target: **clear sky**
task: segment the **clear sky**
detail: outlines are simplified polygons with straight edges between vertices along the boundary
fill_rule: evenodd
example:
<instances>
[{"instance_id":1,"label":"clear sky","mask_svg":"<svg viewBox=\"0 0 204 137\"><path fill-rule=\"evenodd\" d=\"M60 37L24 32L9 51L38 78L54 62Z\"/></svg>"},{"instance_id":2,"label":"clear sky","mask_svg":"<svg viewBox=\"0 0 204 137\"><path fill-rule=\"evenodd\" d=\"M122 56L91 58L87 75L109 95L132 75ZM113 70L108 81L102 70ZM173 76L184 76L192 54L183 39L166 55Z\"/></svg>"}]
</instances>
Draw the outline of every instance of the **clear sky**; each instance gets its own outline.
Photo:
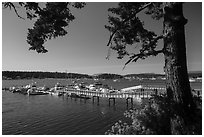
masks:
<instances>
[{"instance_id":1,"label":"clear sky","mask_svg":"<svg viewBox=\"0 0 204 137\"><path fill-rule=\"evenodd\" d=\"M116 53L111 52L110 60L106 60L105 58L108 52L108 48L106 46L110 33L103 26L108 23L108 15L107 8L118 5L115 3L92 3L88 2L84 9L78 10L73 10L73 13L77 19L70 23L68 30L68 35L51 40L45 43L45 47L48 49L48 53L42 54L38 54L37 52L28 50L29 46L26 41L27 31L28 28L32 27L33 22L29 20L23 20L17 17L14 12L8 9L3 9L2 12L2 70L23 71L42 71L63 72L84 73L88 74L105 73L130 74L131 73L163 73L164 60L162 55L155 57L151 57L145 60L138 61L137 63L133 63L129 65L123 71L122 69L124 64L127 60L127 58L120 60L116 58ZM188 65L188 71L202 70L202 3L184 3L184 16L189 20L185 27L186 29L186 41ZM162 33L162 21L155 21L150 18L151 17L140 15L145 22L145 27L154 30L158 33ZM18 7L19 12L22 16L26 15L20 11L22 10ZM160 44L161 47L162 42Z\"/></svg>"}]
</instances>

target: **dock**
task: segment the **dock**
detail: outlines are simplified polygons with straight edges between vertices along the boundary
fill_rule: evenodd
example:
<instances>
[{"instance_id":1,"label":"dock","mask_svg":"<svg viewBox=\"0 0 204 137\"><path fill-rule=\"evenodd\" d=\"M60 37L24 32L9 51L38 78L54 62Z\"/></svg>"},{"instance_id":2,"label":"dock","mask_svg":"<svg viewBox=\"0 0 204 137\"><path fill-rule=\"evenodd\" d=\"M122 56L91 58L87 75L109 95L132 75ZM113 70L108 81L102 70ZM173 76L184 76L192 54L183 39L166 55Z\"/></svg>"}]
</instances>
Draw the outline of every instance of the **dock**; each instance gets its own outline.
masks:
<instances>
[{"instance_id":1,"label":"dock","mask_svg":"<svg viewBox=\"0 0 204 137\"><path fill-rule=\"evenodd\" d=\"M96 97L111 98L126 98L124 99L129 98L147 98L152 97L150 96L154 93L152 92L153 93L143 91L139 92L129 93L104 93L92 91L86 90L64 90L60 92L64 92L65 94L69 94L74 93L78 95L83 95L90 96L94 98Z\"/></svg>"},{"instance_id":2,"label":"dock","mask_svg":"<svg viewBox=\"0 0 204 137\"><path fill-rule=\"evenodd\" d=\"M66 96L66 95L69 96L74 93L75 94L83 98L81 99L87 99L83 97L88 97L92 98L92 103L97 102L97 104L99 104L100 98L108 98L108 103L110 107L111 105L111 101L114 106L116 103L116 99L126 99L126 103L128 107L129 104L133 105L133 99L135 99L135 98L139 100L147 98L149 98L154 94L162 94L156 90L158 89L151 90L153 91L147 91L143 89L142 88L139 92L125 93L105 93L99 92L88 90L81 90L69 89L65 89L57 92L62 93Z\"/></svg>"}]
</instances>

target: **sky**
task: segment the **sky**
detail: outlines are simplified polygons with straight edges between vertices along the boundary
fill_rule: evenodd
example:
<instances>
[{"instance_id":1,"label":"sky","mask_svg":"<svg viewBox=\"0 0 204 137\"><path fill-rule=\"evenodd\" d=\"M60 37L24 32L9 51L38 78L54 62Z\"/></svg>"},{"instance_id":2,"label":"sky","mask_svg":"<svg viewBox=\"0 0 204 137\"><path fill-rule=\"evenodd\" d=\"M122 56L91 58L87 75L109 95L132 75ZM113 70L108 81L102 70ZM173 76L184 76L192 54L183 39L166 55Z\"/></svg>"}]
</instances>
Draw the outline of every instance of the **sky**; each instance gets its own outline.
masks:
<instances>
[{"instance_id":1,"label":"sky","mask_svg":"<svg viewBox=\"0 0 204 137\"><path fill-rule=\"evenodd\" d=\"M145 60L140 60L127 66L124 70L122 69L128 58L120 60L116 58L116 53L112 50L110 58L108 61L106 58L108 51L107 43L110 35L110 32L104 28L104 25L108 25L108 13L107 9L111 7L115 7L118 3L102 2L104 3L96 2L94 3L88 2L84 9L76 10L72 11L76 19L70 23L69 28L65 29L69 32L66 36L47 41L44 45L48 51L46 54L39 54L34 51L29 51L29 46L26 41L27 33L27 29L32 27L33 22L29 20L23 20L17 17L13 10L5 9L2 10L2 71L44 71L57 72L80 73L86 74L109 73L121 74L121 75L137 73L164 73L163 69L164 65L164 55L159 55L156 57L150 57ZM188 2L183 5L184 17L188 19L188 22L185 27L188 68L189 71L197 71L202 70L202 3L188 3ZM149 16L141 14L140 17L145 23L145 28L150 29L159 34L162 32L162 20L158 21L152 20ZM20 15L25 16L25 13L19 8L18 9ZM160 42L158 47L162 47L162 42Z\"/></svg>"}]
</instances>

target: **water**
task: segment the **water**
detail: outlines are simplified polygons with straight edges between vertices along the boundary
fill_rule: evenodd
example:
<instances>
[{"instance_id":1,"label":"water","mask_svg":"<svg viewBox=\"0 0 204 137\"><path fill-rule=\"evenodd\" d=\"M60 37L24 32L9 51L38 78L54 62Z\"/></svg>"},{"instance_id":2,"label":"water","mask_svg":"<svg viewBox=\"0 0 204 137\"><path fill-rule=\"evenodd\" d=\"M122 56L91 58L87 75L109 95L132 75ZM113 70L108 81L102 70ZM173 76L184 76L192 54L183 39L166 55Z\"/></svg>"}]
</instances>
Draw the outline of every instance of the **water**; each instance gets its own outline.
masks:
<instances>
[{"instance_id":1,"label":"water","mask_svg":"<svg viewBox=\"0 0 204 137\"><path fill-rule=\"evenodd\" d=\"M103 135L113 124L119 120L121 120L129 123L131 121L125 118L123 114L128 108L127 107L124 99L116 99L116 105L111 104L111 106L108 106L108 98L100 98L100 102L99 105L91 100L83 101L85 100L66 98L68 97L61 97L48 95L34 96L29 96L16 93L12 93L8 91L2 91L2 135L16 135L20 134L27 135ZM51 87L58 82L61 82L65 86L69 80L41 79L43 80L2 80L2 87L19 86L25 85L37 81L38 86L46 85L49 87ZM109 81L103 81L110 84L112 84L116 89L118 84L120 87L135 86L135 81L130 85L128 85L132 82L126 82L120 84ZM194 83L193 87L201 89L201 83ZM163 85L162 82L156 82L154 83L147 83L154 85ZM134 106L139 108L139 103L134 99Z\"/></svg>"},{"instance_id":2,"label":"water","mask_svg":"<svg viewBox=\"0 0 204 137\"><path fill-rule=\"evenodd\" d=\"M111 105L109 108L108 104L108 100L104 98L100 98L99 106L97 103L93 103L92 100L74 99L69 98L65 97L61 97L48 95L34 96L28 96L16 93L12 93L8 91L2 91L2 134L5 135L7 134L12 135L20 134L39 135L87 135L102 135L116 122L120 119L129 122L124 118L123 114L126 109L125 100L123 99L116 99L116 106Z\"/></svg>"}]
</instances>

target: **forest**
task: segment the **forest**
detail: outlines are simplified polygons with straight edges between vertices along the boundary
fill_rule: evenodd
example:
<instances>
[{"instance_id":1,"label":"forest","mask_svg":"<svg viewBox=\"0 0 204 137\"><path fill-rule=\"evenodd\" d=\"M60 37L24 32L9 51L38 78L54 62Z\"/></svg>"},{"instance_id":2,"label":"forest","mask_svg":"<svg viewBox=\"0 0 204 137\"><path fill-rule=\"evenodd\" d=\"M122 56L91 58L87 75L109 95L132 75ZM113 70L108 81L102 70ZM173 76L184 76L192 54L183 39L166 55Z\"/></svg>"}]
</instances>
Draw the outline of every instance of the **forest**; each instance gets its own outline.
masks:
<instances>
[{"instance_id":1,"label":"forest","mask_svg":"<svg viewBox=\"0 0 204 137\"><path fill-rule=\"evenodd\" d=\"M122 75L116 74L104 73L92 75L75 73L51 72L33 71L2 71L2 76L3 80L8 79L28 79L37 78L41 79L48 78L59 78L63 79L68 78L79 79L83 78L92 79L96 78L99 79L121 79L126 77L130 77L147 78L153 78L151 77L158 78L165 77L165 75L163 74L148 73L132 74ZM189 73L189 78L193 78L202 77L202 72L200 71L192 71L190 72Z\"/></svg>"}]
</instances>

